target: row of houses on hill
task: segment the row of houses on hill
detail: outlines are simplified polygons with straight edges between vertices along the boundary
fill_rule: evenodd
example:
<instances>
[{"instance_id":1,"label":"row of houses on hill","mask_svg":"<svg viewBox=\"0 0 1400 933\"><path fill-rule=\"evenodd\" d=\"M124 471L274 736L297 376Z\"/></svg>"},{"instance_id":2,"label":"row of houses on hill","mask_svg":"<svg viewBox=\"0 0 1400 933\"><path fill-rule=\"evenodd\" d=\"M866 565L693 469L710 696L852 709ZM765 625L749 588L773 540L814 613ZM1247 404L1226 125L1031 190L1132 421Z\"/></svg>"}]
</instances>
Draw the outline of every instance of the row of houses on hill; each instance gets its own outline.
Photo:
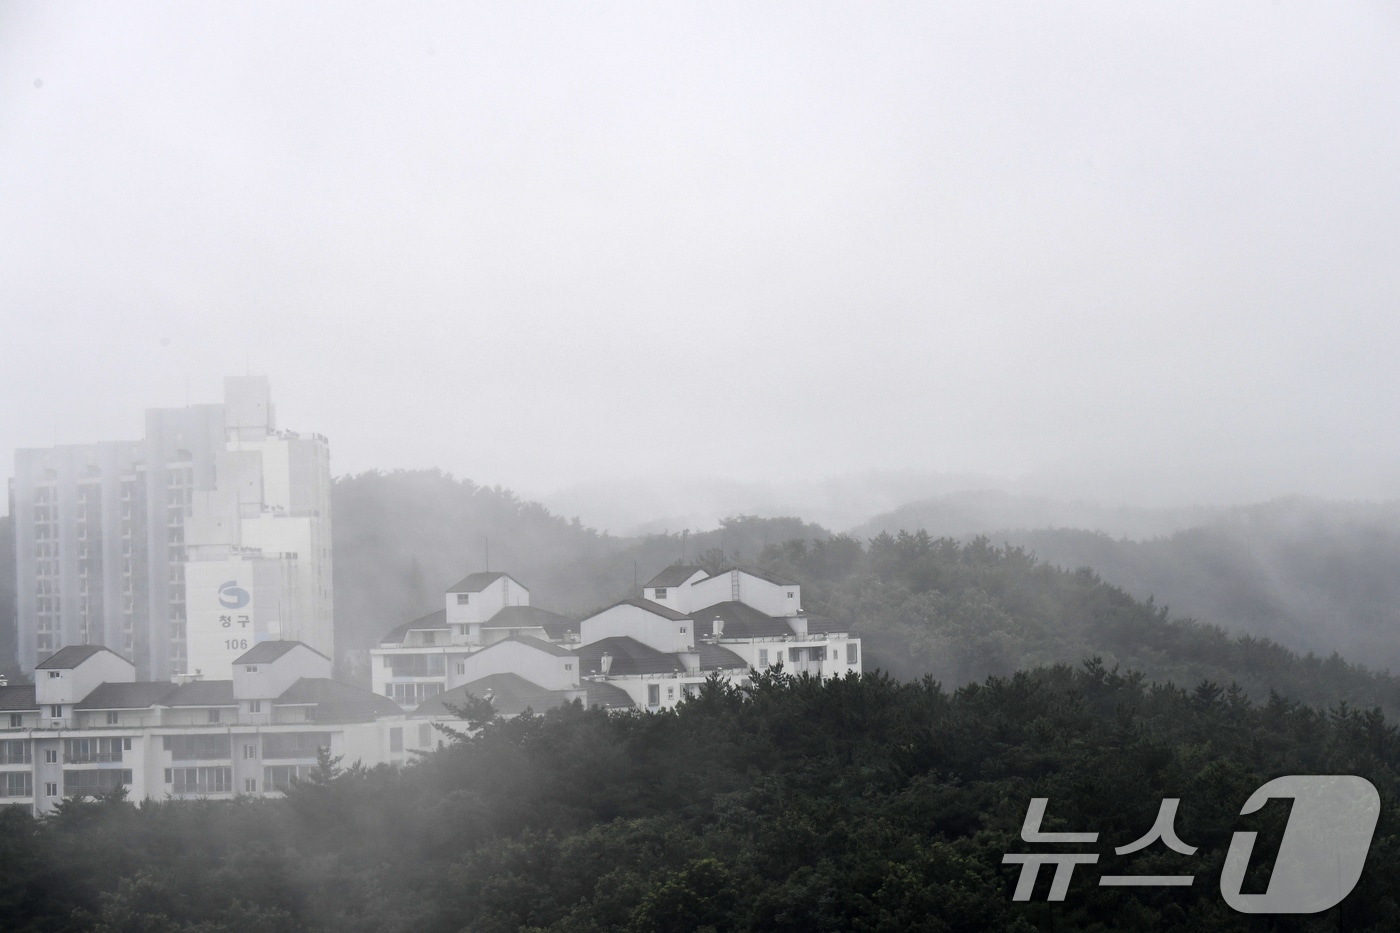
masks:
<instances>
[{"instance_id":1,"label":"row of houses on hill","mask_svg":"<svg viewBox=\"0 0 1400 933\"><path fill-rule=\"evenodd\" d=\"M442 743L434 723L456 721L453 708L472 696L489 699L503 717L573 702L614 711L671 709L712 675L743 685L752 671L780 664L788 671L826 679L861 670L861 642L846 626L802 609L799 585L741 566L710 574L691 566L671 566L645 584L640 598L628 598L576 620L531 606L528 588L505 572L471 574L446 591L443 609L394 628L372 652L372 690L333 680L330 658L298 641L262 640L233 660L229 681L180 676L168 681L139 681L132 661L101 645L69 645L36 665L33 685L0 686L0 804L23 806L40 815L65 798L104 793L123 786L131 799L277 795L308 775L323 747L346 763L401 765Z\"/></svg>"}]
</instances>

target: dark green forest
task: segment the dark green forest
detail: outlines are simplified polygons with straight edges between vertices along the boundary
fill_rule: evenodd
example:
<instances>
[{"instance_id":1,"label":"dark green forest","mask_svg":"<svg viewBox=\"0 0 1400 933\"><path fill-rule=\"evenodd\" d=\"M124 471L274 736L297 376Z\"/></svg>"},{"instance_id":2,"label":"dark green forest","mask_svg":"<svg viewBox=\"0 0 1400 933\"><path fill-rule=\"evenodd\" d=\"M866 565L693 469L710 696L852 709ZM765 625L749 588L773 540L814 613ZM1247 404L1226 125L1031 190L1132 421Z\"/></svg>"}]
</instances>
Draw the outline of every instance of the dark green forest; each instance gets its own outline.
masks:
<instances>
[{"instance_id":1,"label":"dark green forest","mask_svg":"<svg viewBox=\"0 0 1400 933\"><path fill-rule=\"evenodd\" d=\"M1400 738L1380 713L1342 705L1323 712L1275 697L1255 705L1237 689L1208 682L1185 688L1155 685L1091 662L1039 669L948 692L931 679L903 683L876 673L823 683L769 673L742 692L715 681L672 713L619 715L568 707L500 722L481 709L440 749L402 770L349 768L328 759L285 799L131 804L119 799L72 802L41 822L15 812L0 814L0 926L11 931L101 930L150 933L415 931L683 933L687 931L1225 931L1384 931L1400 926L1397 803ZM1350 898L1317 917L1250 918L1230 910L1217 893L1223 855L1235 830L1257 830L1262 838L1247 884L1263 890L1286 815L1268 809L1246 820L1236 814L1254 788L1284 773L1355 773L1372 780L1383 797L1383 812L1365 872ZM1051 800L1045 830L1100 832L1101 865L1079 869L1064 902L1047 902L1045 877L1031 903L1011 901L1017 868L1001 865L1002 854L1034 850L1017 836L1028 802L1037 795ZM1107 850L1143 835L1164 796L1182 799L1175 829L1198 852L1189 858L1159 848L1119 858ZM1095 872L1192 874L1197 882L1188 888L1099 888Z\"/></svg>"}]
</instances>

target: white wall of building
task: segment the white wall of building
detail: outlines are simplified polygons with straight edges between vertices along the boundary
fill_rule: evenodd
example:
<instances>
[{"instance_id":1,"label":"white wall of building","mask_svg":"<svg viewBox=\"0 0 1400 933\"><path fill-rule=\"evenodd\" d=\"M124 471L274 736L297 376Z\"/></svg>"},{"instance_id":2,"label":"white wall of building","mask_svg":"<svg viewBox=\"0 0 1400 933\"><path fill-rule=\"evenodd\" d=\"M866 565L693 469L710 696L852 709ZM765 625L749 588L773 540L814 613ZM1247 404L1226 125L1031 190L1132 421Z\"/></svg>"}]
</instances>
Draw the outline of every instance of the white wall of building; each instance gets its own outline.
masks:
<instances>
[{"instance_id":1,"label":"white wall of building","mask_svg":"<svg viewBox=\"0 0 1400 933\"><path fill-rule=\"evenodd\" d=\"M627 636L665 653L674 653L690 650L694 647L694 627L691 619L671 620L632 604L624 603L608 608L580 622L580 645L586 645L610 637Z\"/></svg>"}]
</instances>

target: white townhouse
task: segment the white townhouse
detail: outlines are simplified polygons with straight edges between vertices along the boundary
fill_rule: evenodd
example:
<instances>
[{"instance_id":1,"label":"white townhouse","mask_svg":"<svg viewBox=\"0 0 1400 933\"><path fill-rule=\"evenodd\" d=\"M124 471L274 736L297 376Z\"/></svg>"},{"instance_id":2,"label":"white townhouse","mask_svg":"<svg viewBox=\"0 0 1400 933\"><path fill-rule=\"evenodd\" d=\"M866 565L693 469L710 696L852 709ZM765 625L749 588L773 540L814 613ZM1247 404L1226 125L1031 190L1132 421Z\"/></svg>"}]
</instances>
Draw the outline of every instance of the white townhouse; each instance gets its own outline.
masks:
<instances>
[{"instance_id":1,"label":"white townhouse","mask_svg":"<svg viewBox=\"0 0 1400 933\"><path fill-rule=\"evenodd\" d=\"M577 625L562 616L530 606L529 590L504 572L471 573L446 591L444 608L392 629L371 652L371 679L373 692L389 697L404 709L412 709L458 683L465 674L464 660L475 652L512 636L523 636L550 642L566 643L576 639Z\"/></svg>"},{"instance_id":2,"label":"white townhouse","mask_svg":"<svg viewBox=\"0 0 1400 933\"><path fill-rule=\"evenodd\" d=\"M735 566L711 575L696 567L678 565L666 568L643 587L643 597L623 599L575 623L528 605L528 590L506 574L472 574L447 592L445 609L391 630L374 652L375 691L414 711L411 718L450 719L469 693L480 698L489 692L499 712L508 715L577 700L611 709L669 710L716 673L733 683L747 683L750 670L780 666L788 672L830 679L861 670L861 643L844 624L802 610L800 586L758 570Z\"/></svg>"},{"instance_id":3,"label":"white townhouse","mask_svg":"<svg viewBox=\"0 0 1400 933\"><path fill-rule=\"evenodd\" d=\"M400 709L385 697L332 680L330 659L298 641L263 641L233 660L232 680L179 679L175 682L138 682L133 663L102 646L68 646L36 665L34 685L0 687L0 770L0 804L27 806L35 815L49 811L63 798L99 794L124 786L130 799L192 798L230 799L238 794L278 794L311 771L321 747L351 763L400 763L435 743L427 723L406 723Z\"/></svg>"}]
</instances>

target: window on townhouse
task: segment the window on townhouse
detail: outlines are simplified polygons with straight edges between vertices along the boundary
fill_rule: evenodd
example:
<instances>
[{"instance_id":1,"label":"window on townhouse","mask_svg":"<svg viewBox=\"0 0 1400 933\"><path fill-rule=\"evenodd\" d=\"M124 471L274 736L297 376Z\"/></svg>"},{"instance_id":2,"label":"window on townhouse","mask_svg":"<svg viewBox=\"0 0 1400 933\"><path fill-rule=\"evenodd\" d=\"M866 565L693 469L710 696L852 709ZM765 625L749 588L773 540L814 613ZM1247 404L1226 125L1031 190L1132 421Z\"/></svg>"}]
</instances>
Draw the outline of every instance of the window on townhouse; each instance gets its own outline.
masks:
<instances>
[{"instance_id":1,"label":"window on townhouse","mask_svg":"<svg viewBox=\"0 0 1400 933\"><path fill-rule=\"evenodd\" d=\"M257 793L257 778L246 778L244 784L244 789L246 793Z\"/></svg>"},{"instance_id":2,"label":"window on townhouse","mask_svg":"<svg viewBox=\"0 0 1400 933\"><path fill-rule=\"evenodd\" d=\"M659 600L667 598L668 591L666 587L655 587L655 599Z\"/></svg>"},{"instance_id":3,"label":"window on townhouse","mask_svg":"<svg viewBox=\"0 0 1400 933\"><path fill-rule=\"evenodd\" d=\"M55 749L47 749L45 752L45 763L57 763L58 759L58 751Z\"/></svg>"},{"instance_id":4,"label":"window on townhouse","mask_svg":"<svg viewBox=\"0 0 1400 933\"><path fill-rule=\"evenodd\" d=\"M106 714L106 725L117 725L119 721L119 714L115 711L108 711Z\"/></svg>"},{"instance_id":5,"label":"window on townhouse","mask_svg":"<svg viewBox=\"0 0 1400 933\"><path fill-rule=\"evenodd\" d=\"M848 643L846 647L846 659L847 663L853 665L858 662L858 646L853 643Z\"/></svg>"},{"instance_id":6,"label":"window on townhouse","mask_svg":"<svg viewBox=\"0 0 1400 933\"><path fill-rule=\"evenodd\" d=\"M667 691L667 696L668 702L675 700L675 690L674 686L668 686Z\"/></svg>"},{"instance_id":7,"label":"window on townhouse","mask_svg":"<svg viewBox=\"0 0 1400 933\"><path fill-rule=\"evenodd\" d=\"M217 709L212 709L208 711L208 724L217 724L221 722L221 711Z\"/></svg>"},{"instance_id":8,"label":"window on townhouse","mask_svg":"<svg viewBox=\"0 0 1400 933\"><path fill-rule=\"evenodd\" d=\"M254 744L243 744L243 756L245 760L255 759L257 756L257 746Z\"/></svg>"},{"instance_id":9,"label":"window on townhouse","mask_svg":"<svg viewBox=\"0 0 1400 933\"><path fill-rule=\"evenodd\" d=\"M769 665L769 653L768 649L759 649L759 661L758 665L760 669L766 669Z\"/></svg>"},{"instance_id":10,"label":"window on townhouse","mask_svg":"<svg viewBox=\"0 0 1400 933\"><path fill-rule=\"evenodd\" d=\"M244 668L246 673L256 673L258 670L258 665L248 665Z\"/></svg>"},{"instance_id":11,"label":"window on townhouse","mask_svg":"<svg viewBox=\"0 0 1400 933\"><path fill-rule=\"evenodd\" d=\"M458 593L456 596L456 601L457 605L469 605L469 594L465 593Z\"/></svg>"},{"instance_id":12,"label":"window on townhouse","mask_svg":"<svg viewBox=\"0 0 1400 933\"><path fill-rule=\"evenodd\" d=\"M456 671L458 675L465 675L466 665L464 661L459 661L456 665Z\"/></svg>"},{"instance_id":13,"label":"window on townhouse","mask_svg":"<svg viewBox=\"0 0 1400 933\"><path fill-rule=\"evenodd\" d=\"M11 713L9 719L11 728L22 728L23 720L22 714L16 713Z\"/></svg>"},{"instance_id":14,"label":"window on townhouse","mask_svg":"<svg viewBox=\"0 0 1400 933\"><path fill-rule=\"evenodd\" d=\"M648 685L648 706L659 706L660 702L660 686L656 684Z\"/></svg>"},{"instance_id":15,"label":"window on townhouse","mask_svg":"<svg viewBox=\"0 0 1400 933\"><path fill-rule=\"evenodd\" d=\"M50 798L58 796L58 787L57 783L51 782L47 782L45 785L45 795Z\"/></svg>"},{"instance_id":16,"label":"window on townhouse","mask_svg":"<svg viewBox=\"0 0 1400 933\"><path fill-rule=\"evenodd\" d=\"M251 700L249 703L249 713L256 714L261 712L261 700Z\"/></svg>"},{"instance_id":17,"label":"window on townhouse","mask_svg":"<svg viewBox=\"0 0 1400 933\"><path fill-rule=\"evenodd\" d=\"M813 661L824 661L826 657L826 650L824 645L810 648L809 658Z\"/></svg>"},{"instance_id":18,"label":"window on townhouse","mask_svg":"<svg viewBox=\"0 0 1400 933\"><path fill-rule=\"evenodd\" d=\"M686 634L687 632L687 627L683 626L679 627L679 633L682 634Z\"/></svg>"},{"instance_id":19,"label":"window on townhouse","mask_svg":"<svg viewBox=\"0 0 1400 933\"><path fill-rule=\"evenodd\" d=\"M788 599L793 599L795 598L794 593L795 592L789 591L786 593Z\"/></svg>"},{"instance_id":20,"label":"window on townhouse","mask_svg":"<svg viewBox=\"0 0 1400 933\"><path fill-rule=\"evenodd\" d=\"M789 649L788 661L792 663L798 663L802 658L802 649L795 647Z\"/></svg>"},{"instance_id":21,"label":"window on townhouse","mask_svg":"<svg viewBox=\"0 0 1400 933\"><path fill-rule=\"evenodd\" d=\"M50 705L50 714L52 718L62 718L63 713L63 709L62 705Z\"/></svg>"},{"instance_id":22,"label":"window on townhouse","mask_svg":"<svg viewBox=\"0 0 1400 933\"><path fill-rule=\"evenodd\" d=\"M403 752L403 731L402 727L391 727L389 731L390 752Z\"/></svg>"},{"instance_id":23,"label":"window on townhouse","mask_svg":"<svg viewBox=\"0 0 1400 933\"><path fill-rule=\"evenodd\" d=\"M56 670L52 670L48 672L48 679L56 679L61 676L61 672Z\"/></svg>"}]
</instances>

